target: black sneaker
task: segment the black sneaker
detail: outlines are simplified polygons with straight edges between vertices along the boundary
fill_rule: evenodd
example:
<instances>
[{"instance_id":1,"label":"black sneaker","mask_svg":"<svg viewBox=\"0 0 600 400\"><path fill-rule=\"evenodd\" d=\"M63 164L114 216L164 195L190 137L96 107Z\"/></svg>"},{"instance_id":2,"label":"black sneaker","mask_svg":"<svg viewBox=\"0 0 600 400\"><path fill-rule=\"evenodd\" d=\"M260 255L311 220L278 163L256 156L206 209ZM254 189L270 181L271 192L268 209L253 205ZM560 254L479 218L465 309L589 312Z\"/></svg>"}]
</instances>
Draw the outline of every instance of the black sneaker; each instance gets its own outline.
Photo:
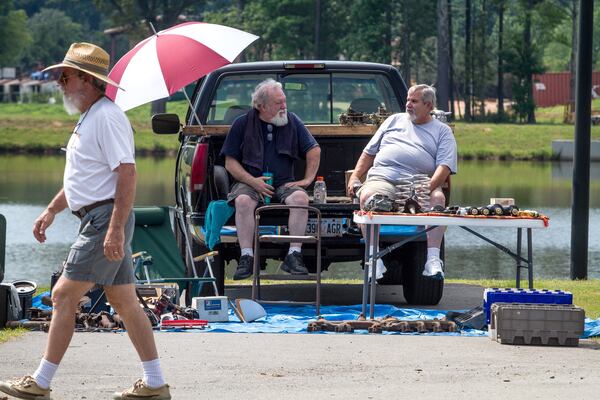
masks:
<instances>
[{"instance_id":1,"label":"black sneaker","mask_svg":"<svg viewBox=\"0 0 600 400\"><path fill-rule=\"evenodd\" d=\"M238 262L238 266L233 277L234 280L241 280L250 277L253 273L253 268L254 258L249 255L243 255Z\"/></svg>"},{"instance_id":2,"label":"black sneaker","mask_svg":"<svg viewBox=\"0 0 600 400\"><path fill-rule=\"evenodd\" d=\"M281 266L282 270L289 273L293 275L305 275L309 273L303 262L301 254L295 251L286 256Z\"/></svg>"}]
</instances>

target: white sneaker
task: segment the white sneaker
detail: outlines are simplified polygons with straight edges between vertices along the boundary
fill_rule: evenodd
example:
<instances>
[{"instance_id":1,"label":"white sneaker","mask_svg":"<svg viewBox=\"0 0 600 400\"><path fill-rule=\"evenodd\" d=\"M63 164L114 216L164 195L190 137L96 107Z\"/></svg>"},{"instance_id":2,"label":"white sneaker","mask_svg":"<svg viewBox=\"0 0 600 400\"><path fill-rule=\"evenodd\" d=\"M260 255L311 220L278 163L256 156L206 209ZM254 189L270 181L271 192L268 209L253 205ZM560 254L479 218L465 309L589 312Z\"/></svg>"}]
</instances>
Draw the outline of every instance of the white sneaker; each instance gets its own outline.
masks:
<instances>
[{"instance_id":1,"label":"white sneaker","mask_svg":"<svg viewBox=\"0 0 600 400\"><path fill-rule=\"evenodd\" d=\"M443 265L443 261L439 257L435 256L430 256L432 257L428 257L427 262L426 261L422 275L428 277L435 279L443 280L444 278Z\"/></svg>"},{"instance_id":2,"label":"white sneaker","mask_svg":"<svg viewBox=\"0 0 600 400\"><path fill-rule=\"evenodd\" d=\"M384 274L387 270L387 269L381 259L377 259L376 270L376 280L382 279ZM368 271L368 276L369 282L371 279L371 268L369 268Z\"/></svg>"}]
</instances>

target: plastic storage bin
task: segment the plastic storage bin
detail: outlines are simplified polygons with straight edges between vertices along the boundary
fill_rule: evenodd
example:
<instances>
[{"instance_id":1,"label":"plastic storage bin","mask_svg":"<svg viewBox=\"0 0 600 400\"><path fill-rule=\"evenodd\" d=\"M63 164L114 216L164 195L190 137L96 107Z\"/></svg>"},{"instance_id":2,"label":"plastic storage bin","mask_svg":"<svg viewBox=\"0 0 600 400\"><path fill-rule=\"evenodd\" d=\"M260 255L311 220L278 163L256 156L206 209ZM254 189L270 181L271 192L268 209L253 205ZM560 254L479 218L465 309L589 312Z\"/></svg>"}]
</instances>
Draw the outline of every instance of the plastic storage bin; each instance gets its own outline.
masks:
<instances>
[{"instance_id":1,"label":"plastic storage bin","mask_svg":"<svg viewBox=\"0 0 600 400\"><path fill-rule=\"evenodd\" d=\"M583 309L573 305L551 304L532 304L494 303L491 308L492 315L489 333L491 339L503 344L530 345L578 346L579 338L584 332L585 313Z\"/></svg>"},{"instance_id":2,"label":"plastic storage bin","mask_svg":"<svg viewBox=\"0 0 600 400\"><path fill-rule=\"evenodd\" d=\"M553 304L573 304L573 298L572 293L560 290L534 289L499 288L488 288L484 290L483 298L484 300L484 309L486 316L486 323L490 324L490 315L491 305L498 302L509 303Z\"/></svg>"}]
</instances>

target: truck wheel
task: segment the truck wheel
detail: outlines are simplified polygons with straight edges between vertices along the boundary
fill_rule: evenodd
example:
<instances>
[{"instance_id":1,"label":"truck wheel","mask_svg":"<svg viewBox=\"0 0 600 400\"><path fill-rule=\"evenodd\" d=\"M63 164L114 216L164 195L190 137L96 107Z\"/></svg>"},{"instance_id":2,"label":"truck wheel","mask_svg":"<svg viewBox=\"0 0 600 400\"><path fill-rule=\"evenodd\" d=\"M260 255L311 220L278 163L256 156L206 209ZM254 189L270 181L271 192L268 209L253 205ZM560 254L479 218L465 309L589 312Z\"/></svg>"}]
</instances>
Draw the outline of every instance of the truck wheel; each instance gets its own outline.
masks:
<instances>
[{"instance_id":1,"label":"truck wheel","mask_svg":"<svg viewBox=\"0 0 600 400\"><path fill-rule=\"evenodd\" d=\"M442 298L444 282L443 280L435 280L422 276L422 271L427 255L427 241L413 242L406 243L400 250L403 263L402 271L404 280L403 285L403 294L408 304L429 305L437 305ZM443 243L442 245L441 258L444 259L443 252Z\"/></svg>"},{"instance_id":2,"label":"truck wheel","mask_svg":"<svg viewBox=\"0 0 600 400\"><path fill-rule=\"evenodd\" d=\"M403 280L402 273L402 260L401 256L398 256L398 250L394 250L393 252L383 257L383 261L386 268L386 272L384 274L382 278L377 280L377 283L381 285L401 285Z\"/></svg>"},{"instance_id":3,"label":"truck wheel","mask_svg":"<svg viewBox=\"0 0 600 400\"><path fill-rule=\"evenodd\" d=\"M316 262L315 258L304 258L304 263L306 268L308 269L309 273L316 273ZM326 260L322 260L321 263L321 268L322 272L327 270L331 263L331 261Z\"/></svg>"}]
</instances>

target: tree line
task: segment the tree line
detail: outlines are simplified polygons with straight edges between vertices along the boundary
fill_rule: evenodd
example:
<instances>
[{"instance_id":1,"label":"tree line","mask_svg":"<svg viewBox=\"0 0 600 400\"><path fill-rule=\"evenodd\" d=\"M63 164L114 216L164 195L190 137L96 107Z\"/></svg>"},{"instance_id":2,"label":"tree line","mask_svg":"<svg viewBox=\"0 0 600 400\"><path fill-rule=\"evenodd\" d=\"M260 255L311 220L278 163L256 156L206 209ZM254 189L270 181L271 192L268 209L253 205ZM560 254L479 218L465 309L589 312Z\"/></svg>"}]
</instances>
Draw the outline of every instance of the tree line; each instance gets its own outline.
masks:
<instances>
[{"instance_id":1,"label":"tree line","mask_svg":"<svg viewBox=\"0 0 600 400\"><path fill-rule=\"evenodd\" d=\"M397 66L408 85L417 82L435 85L444 103L440 107L452 111L455 116L471 121L506 121L535 122L535 106L532 96L532 74L548 71L568 71L574 68L579 0L345 0L30 0L0 0L0 66L19 66L24 72L62 60L66 48L73 41L91 41L114 51L118 58L139 41L152 33L149 22L158 30L189 20L219 23L245 30L261 37L242 54L240 61L296 59L338 59L379 62ZM593 64L600 69L600 23L595 23ZM496 111L489 112L485 102L494 99L497 105ZM595 2L595 21L600 21L600 2Z\"/></svg>"}]
</instances>

